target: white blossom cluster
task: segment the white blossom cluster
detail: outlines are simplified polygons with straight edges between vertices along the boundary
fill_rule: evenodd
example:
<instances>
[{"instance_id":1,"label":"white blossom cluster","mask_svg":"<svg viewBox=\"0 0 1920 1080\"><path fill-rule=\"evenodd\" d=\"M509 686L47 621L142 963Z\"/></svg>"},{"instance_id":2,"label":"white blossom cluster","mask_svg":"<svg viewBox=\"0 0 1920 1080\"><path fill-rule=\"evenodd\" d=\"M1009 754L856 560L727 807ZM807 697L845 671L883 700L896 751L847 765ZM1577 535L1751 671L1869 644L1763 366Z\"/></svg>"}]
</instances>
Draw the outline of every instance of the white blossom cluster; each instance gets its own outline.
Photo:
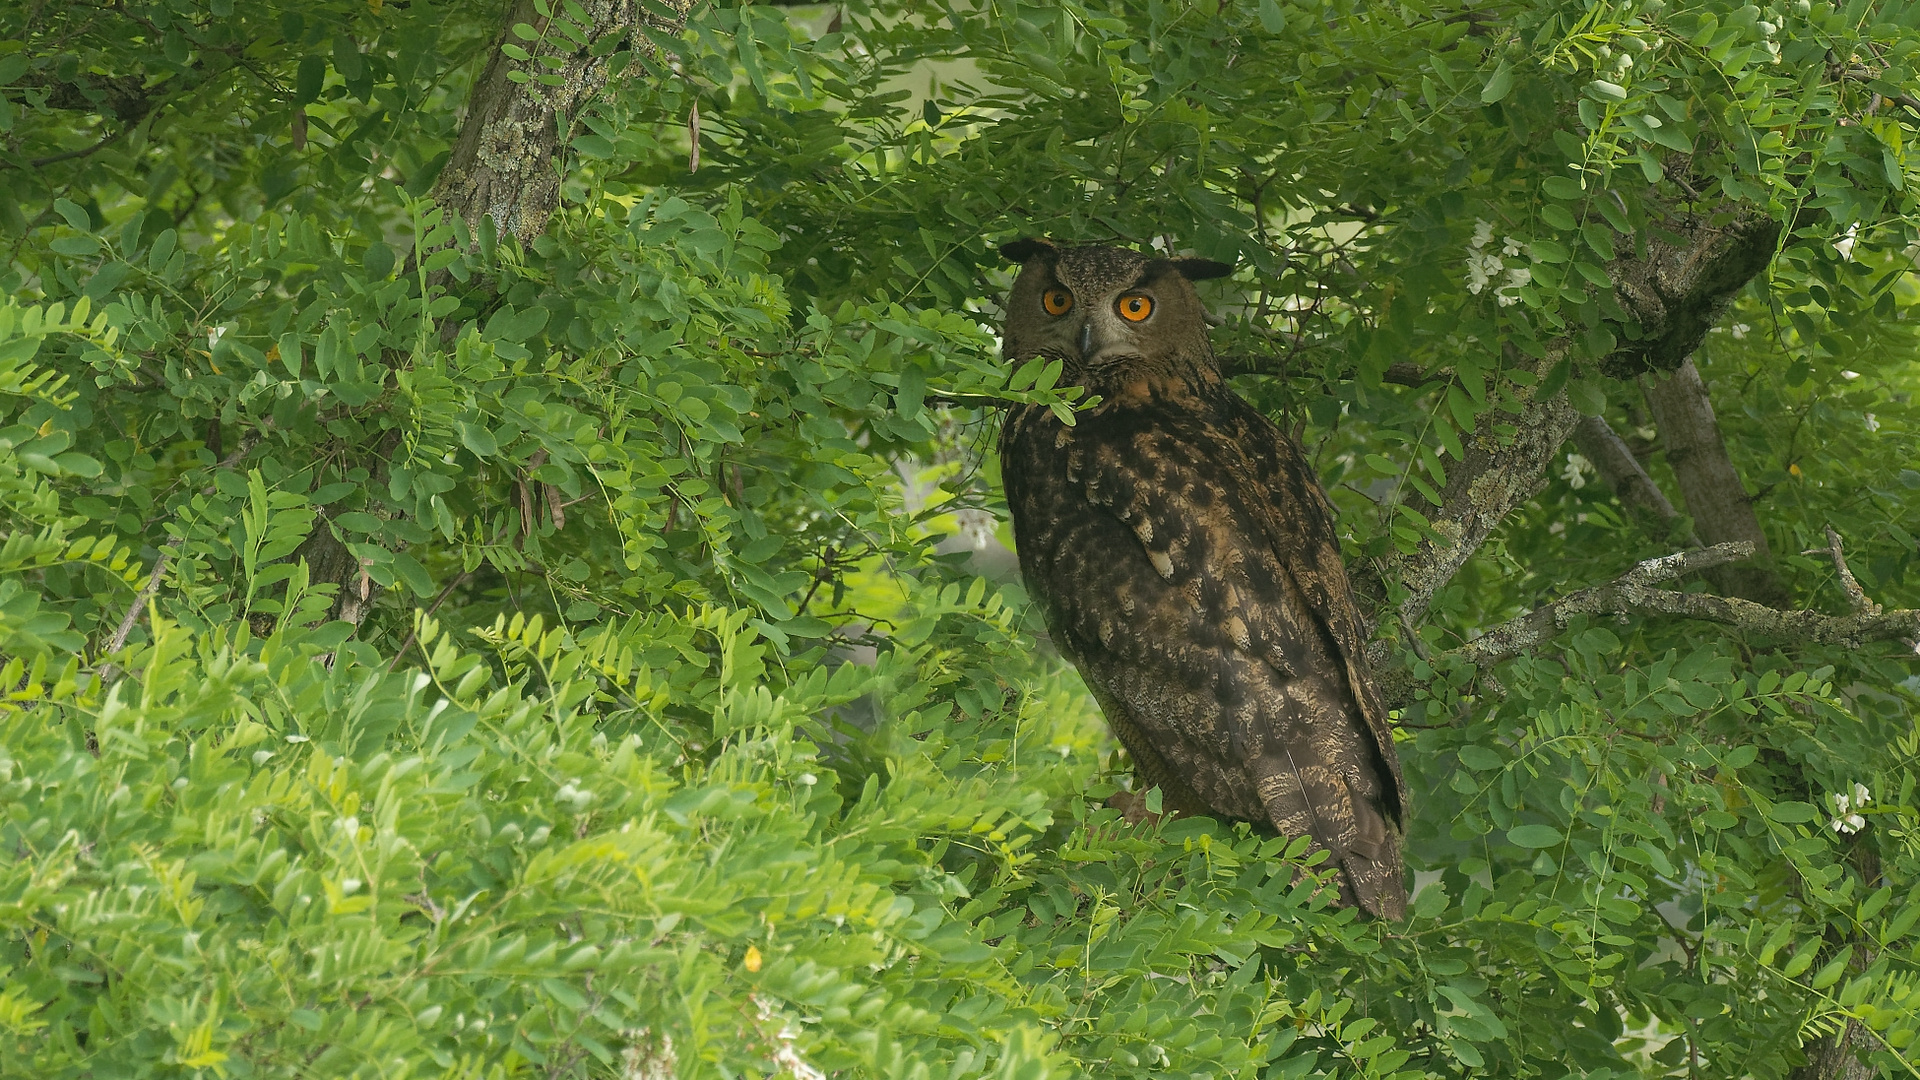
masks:
<instances>
[{"instance_id":1,"label":"white blossom cluster","mask_svg":"<svg viewBox=\"0 0 1920 1080\"><path fill-rule=\"evenodd\" d=\"M1857 782L1852 785L1851 793L1836 793L1831 796L1837 814L1828 827L1837 833L1846 834L1857 833L1868 825L1865 818L1859 811L1873 801L1868 787Z\"/></svg>"},{"instance_id":2,"label":"white blossom cluster","mask_svg":"<svg viewBox=\"0 0 1920 1080\"><path fill-rule=\"evenodd\" d=\"M800 1034L790 1021L783 1017L778 1017L770 1004L753 994L750 998L756 1006L762 1023L779 1018L782 1027L776 1035L772 1061L781 1071L789 1074L796 1080L826 1080L825 1073L802 1058L793 1044Z\"/></svg>"},{"instance_id":3,"label":"white blossom cluster","mask_svg":"<svg viewBox=\"0 0 1920 1080\"><path fill-rule=\"evenodd\" d=\"M1568 453L1566 464L1560 475L1575 490L1583 488L1587 482L1586 475L1597 471L1591 461L1577 453Z\"/></svg>"},{"instance_id":4,"label":"white blossom cluster","mask_svg":"<svg viewBox=\"0 0 1920 1080\"><path fill-rule=\"evenodd\" d=\"M1510 236L1504 238L1498 253L1488 250L1493 238L1493 225L1484 219L1477 219L1474 235L1469 244L1466 265L1469 292L1477 295L1492 285L1499 306L1509 306L1519 301L1518 289L1531 281L1531 271L1523 265L1508 268L1505 260L1517 258L1523 251L1522 245Z\"/></svg>"}]
</instances>

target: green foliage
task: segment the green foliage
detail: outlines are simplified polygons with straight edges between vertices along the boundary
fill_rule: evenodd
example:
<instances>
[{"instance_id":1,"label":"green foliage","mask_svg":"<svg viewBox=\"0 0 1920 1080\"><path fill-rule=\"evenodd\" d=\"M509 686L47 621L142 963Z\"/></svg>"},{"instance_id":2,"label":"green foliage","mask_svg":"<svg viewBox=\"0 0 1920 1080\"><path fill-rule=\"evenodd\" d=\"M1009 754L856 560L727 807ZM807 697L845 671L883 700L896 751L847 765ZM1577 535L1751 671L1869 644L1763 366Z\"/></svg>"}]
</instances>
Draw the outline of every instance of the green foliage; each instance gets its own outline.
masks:
<instances>
[{"instance_id":1,"label":"green foliage","mask_svg":"<svg viewBox=\"0 0 1920 1080\"><path fill-rule=\"evenodd\" d=\"M1496 440L1533 395L1561 388L1639 443L1651 436L1631 385L1601 373L1640 333L1608 288L1616 262L1669 237L1678 213L1744 211L1784 224L1775 259L1696 356L1798 602L1842 610L1823 529L1837 527L1864 588L1888 607L1919 604L1912 194L1913 9L1795 3L1368 5L1343 1L701 8L683 33L618 42L616 82L569 126L560 213L526 246L431 205L468 94L501 30L497 4L149 2L0 11L0 655L0 1064L6 1075L1304 1076L1786 1075L1807 1040L1862 1023L1883 1073L1912 1073L1920 1024L1920 757L1908 651L1751 642L1716 627L1641 620L1568 626L1552 647L1481 672L1426 658L1557 593L1665 552L1572 458L1442 592L1401 653L1419 688L1401 715L1418 891L1406 926L1360 922L1316 891L1302 845L1199 819L1130 827L1102 804L1127 772L1073 673L1037 644L1030 602L947 539L1000 508L992 438L1001 402L1085 405L1043 363L1008 372L996 357L998 243L1023 235L1169 244L1240 265L1208 291L1240 391L1306 432L1356 560L1412 549L1488 412ZM586 12L564 3L509 29L503 52L580 35Z\"/></svg>"}]
</instances>

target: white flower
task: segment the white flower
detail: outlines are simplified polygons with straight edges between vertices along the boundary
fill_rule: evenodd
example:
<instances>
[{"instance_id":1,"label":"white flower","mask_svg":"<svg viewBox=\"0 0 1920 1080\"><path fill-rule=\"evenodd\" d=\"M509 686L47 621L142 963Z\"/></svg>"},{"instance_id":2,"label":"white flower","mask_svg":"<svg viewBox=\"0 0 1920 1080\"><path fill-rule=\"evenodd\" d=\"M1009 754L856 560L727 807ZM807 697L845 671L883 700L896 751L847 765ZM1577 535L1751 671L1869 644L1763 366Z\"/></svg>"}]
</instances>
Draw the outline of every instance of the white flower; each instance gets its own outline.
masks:
<instances>
[{"instance_id":1,"label":"white flower","mask_svg":"<svg viewBox=\"0 0 1920 1080\"><path fill-rule=\"evenodd\" d=\"M1466 265L1469 292L1476 295L1483 291L1489 282L1493 272L1497 273L1501 268L1500 260L1496 257L1484 257L1477 255L1470 255ZM1485 264L1491 263L1491 269Z\"/></svg>"},{"instance_id":2,"label":"white flower","mask_svg":"<svg viewBox=\"0 0 1920 1080\"><path fill-rule=\"evenodd\" d=\"M1585 474L1594 471L1594 467L1590 461L1577 453L1568 453L1567 463L1560 475L1575 489L1583 488L1587 482Z\"/></svg>"},{"instance_id":3,"label":"white flower","mask_svg":"<svg viewBox=\"0 0 1920 1080\"><path fill-rule=\"evenodd\" d=\"M1741 323L1734 323L1729 329L1732 337L1737 340L1744 339L1747 334L1752 329L1749 324Z\"/></svg>"},{"instance_id":4,"label":"white flower","mask_svg":"<svg viewBox=\"0 0 1920 1080\"><path fill-rule=\"evenodd\" d=\"M1865 418L1865 427L1871 432L1878 432L1880 425L1874 413L1869 412L1864 414Z\"/></svg>"},{"instance_id":5,"label":"white flower","mask_svg":"<svg viewBox=\"0 0 1920 1080\"><path fill-rule=\"evenodd\" d=\"M1483 291L1494 277L1502 272L1503 264L1499 256L1488 253L1484 250L1491 241L1493 234L1491 223L1483 219L1476 219L1475 231L1469 244L1466 261L1469 292L1476 295Z\"/></svg>"},{"instance_id":6,"label":"white flower","mask_svg":"<svg viewBox=\"0 0 1920 1080\"><path fill-rule=\"evenodd\" d=\"M776 1014L772 1005L755 995L749 995L749 999L756 1006L761 1022L780 1020L781 1027L775 1036L776 1043L771 1059L774 1064L797 1080L825 1080L825 1073L802 1058L794 1045L800 1033L790 1020Z\"/></svg>"},{"instance_id":7,"label":"white flower","mask_svg":"<svg viewBox=\"0 0 1920 1080\"><path fill-rule=\"evenodd\" d=\"M1833 245L1843 260L1852 261L1852 252L1857 241L1858 222L1850 225L1841 238L1833 242Z\"/></svg>"},{"instance_id":8,"label":"white flower","mask_svg":"<svg viewBox=\"0 0 1920 1080\"><path fill-rule=\"evenodd\" d=\"M1852 811L1863 807L1872 801L1871 793L1863 784L1854 783L1851 794L1837 793L1831 796L1837 814L1828 827L1840 834L1855 834L1867 826L1867 820L1860 814Z\"/></svg>"},{"instance_id":9,"label":"white flower","mask_svg":"<svg viewBox=\"0 0 1920 1080\"><path fill-rule=\"evenodd\" d=\"M1524 250L1521 244L1515 238L1508 236L1503 239L1501 254L1505 257L1510 258L1520 255Z\"/></svg>"},{"instance_id":10,"label":"white flower","mask_svg":"<svg viewBox=\"0 0 1920 1080\"><path fill-rule=\"evenodd\" d=\"M1507 269L1507 283L1498 290L1497 299L1500 306L1510 306L1520 301L1518 290L1531 282L1531 273L1528 267L1518 266Z\"/></svg>"}]
</instances>

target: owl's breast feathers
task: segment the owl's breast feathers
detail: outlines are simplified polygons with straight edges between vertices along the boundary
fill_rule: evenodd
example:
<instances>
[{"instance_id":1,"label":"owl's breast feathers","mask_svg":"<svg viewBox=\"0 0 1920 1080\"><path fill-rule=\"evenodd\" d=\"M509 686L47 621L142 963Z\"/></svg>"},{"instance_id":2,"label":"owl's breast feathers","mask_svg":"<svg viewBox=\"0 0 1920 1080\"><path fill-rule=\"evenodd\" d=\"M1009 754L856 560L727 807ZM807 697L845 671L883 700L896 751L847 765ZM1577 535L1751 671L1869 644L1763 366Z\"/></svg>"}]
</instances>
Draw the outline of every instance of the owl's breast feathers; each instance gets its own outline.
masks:
<instances>
[{"instance_id":1,"label":"owl's breast feathers","mask_svg":"<svg viewBox=\"0 0 1920 1080\"><path fill-rule=\"evenodd\" d=\"M1389 727L1364 659L1362 626L1340 556L1331 508L1296 443L1250 406L1223 388L1198 401L1112 400L1066 428L1044 407L1010 413L1001 441L1003 471L1025 581L1042 602L1054 640L1079 668L1148 784L1160 784L1169 807L1273 824L1283 835L1309 835L1342 868L1342 897L1381 917L1400 918L1406 902L1400 841L1407 797Z\"/></svg>"}]
</instances>

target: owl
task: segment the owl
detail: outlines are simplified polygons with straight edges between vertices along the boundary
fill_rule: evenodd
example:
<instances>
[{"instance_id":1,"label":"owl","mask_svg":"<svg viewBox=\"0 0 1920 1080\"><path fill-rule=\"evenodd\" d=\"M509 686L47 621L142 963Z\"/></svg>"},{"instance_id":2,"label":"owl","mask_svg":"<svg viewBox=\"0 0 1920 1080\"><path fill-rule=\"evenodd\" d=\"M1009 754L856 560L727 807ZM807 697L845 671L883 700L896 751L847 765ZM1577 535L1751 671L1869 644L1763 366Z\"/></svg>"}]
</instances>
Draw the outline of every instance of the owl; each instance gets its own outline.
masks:
<instances>
[{"instance_id":1,"label":"owl","mask_svg":"<svg viewBox=\"0 0 1920 1080\"><path fill-rule=\"evenodd\" d=\"M1134 762L1141 789L1157 784L1169 810L1249 821L1326 849L1339 870L1340 901L1389 920L1405 917L1406 890L1400 844L1408 798L1388 723L1363 654L1363 630L1340 554L1331 506L1298 443L1227 386L1212 356L1201 303L1191 282L1226 275L1231 267L1203 259L1152 257L1122 248L1021 240L999 250L1023 266L1008 296L1003 352L1009 363L1042 356L1063 362L1062 384L1079 385L1101 399L1068 427L1045 406L1020 406L1006 417L999 446L1023 580L1041 605L1052 640L1077 667Z\"/></svg>"}]
</instances>

